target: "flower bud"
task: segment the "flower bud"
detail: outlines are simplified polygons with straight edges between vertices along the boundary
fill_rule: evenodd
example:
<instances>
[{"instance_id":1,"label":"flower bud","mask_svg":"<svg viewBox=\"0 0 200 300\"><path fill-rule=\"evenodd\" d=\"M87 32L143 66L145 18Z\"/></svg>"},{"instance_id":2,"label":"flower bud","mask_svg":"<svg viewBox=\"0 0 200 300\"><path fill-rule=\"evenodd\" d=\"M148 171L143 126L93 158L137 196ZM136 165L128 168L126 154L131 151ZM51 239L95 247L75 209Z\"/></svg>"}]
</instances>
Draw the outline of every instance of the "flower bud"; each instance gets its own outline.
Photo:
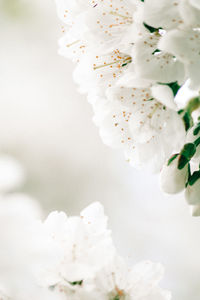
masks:
<instances>
[{"instance_id":1,"label":"flower bud","mask_svg":"<svg viewBox=\"0 0 200 300\"><path fill-rule=\"evenodd\" d=\"M200 205L200 178L198 178L195 182L195 183L191 185L189 183L188 185L185 192L185 196L186 200L188 203L188 204L193 205L198 205L196 204Z\"/></svg>"},{"instance_id":2,"label":"flower bud","mask_svg":"<svg viewBox=\"0 0 200 300\"><path fill-rule=\"evenodd\" d=\"M177 155L176 155L167 163L169 164L164 165L160 175L160 181L161 189L165 192L171 194L173 194L181 192L185 187L188 177L188 166L187 164L181 169L178 168L179 157L181 156Z\"/></svg>"}]
</instances>

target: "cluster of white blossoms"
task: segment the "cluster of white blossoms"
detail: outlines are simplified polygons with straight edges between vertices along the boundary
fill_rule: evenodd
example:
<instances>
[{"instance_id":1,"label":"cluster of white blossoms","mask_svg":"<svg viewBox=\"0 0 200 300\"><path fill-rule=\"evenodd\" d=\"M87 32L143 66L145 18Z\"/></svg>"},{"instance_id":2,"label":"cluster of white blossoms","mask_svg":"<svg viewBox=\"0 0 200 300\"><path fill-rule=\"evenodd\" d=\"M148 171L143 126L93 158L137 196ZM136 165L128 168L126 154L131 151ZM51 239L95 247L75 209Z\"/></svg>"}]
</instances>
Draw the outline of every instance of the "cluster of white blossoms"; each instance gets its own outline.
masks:
<instances>
[{"instance_id":1,"label":"cluster of white blossoms","mask_svg":"<svg viewBox=\"0 0 200 300\"><path fill-rule=\"evenodd\" d=\"M37 203L22 195L13 195L0 198L0 237L1 241L0 256L0 300L25 300L29 299L54 300L99 300L136 300L170 300L171 296L169 292L160 288L158 284L163 276L163 268L159 263L141 262L130 268L124 259L118 255L112 241L111 234L107 227L107 219L104 214L102 206L98 203L94 203L87 208L78 217L69 217L63 212L52 212L44 222L39 221L40 215Z\"/></svg>"},{"instance_id":2,"label":"cluster of white blossoms","mask_svg":"<svg viewBox=\"0 0 200 300\"><path fill-rule=\"evenodd\" d=\"M0 171L0 239L1 243L0 252L0 300L95 300L171 300L171 293L159 287L159 283L163 276L164 270L160 264L147 261L139 263L130 268L126 260L120 256L117 252L112 239L111 232L107 227L107 218L104 213L104 209L100 203L93 203L81 212L79 216L68 216L63 212L53 212L43 221L43 214L37 201L25 195L13 192L13 189L20 186L24 178L24 172L20 165L14 160L7 156L1 158L0 163L3 167Z\"/></svg>"},{"instance_id":3,"label":"cluster of white blossoms","mask_svg":"<svg viewBox=\"0 0 200 300\"><path fill-rule=\"evenodd\" d=\"M122 148L128 161L135 167L149 167L154 171L160 171L162 167L174 153L181 153L183 146L187 141L190 129L196 122L194 115L200 106L199 92L200 88L200 6L198 0L62 0L56 0L58 14L64 25L62 26L63 36L60 40L60 54L71 59L76 63L74 78L79 85L81 92L87 93L89 101L92 105L94 110L94 120L100 130L100 135L105 143L113 147ZM192 174L185 171L190 160L187 156L188 162L180 173L176 164L177 158L169 169L162 173L162 177L168 176L172 169L178 174L169 188L169 193L180 191L181 179L183 188L197 190L198 183L190 179ZM184 106L183 102L180 108L176 102L176 96L186 84L197 93L197 97ZM190 199L195 192L187 191L186 198ZM189 200L189 204L197 204L198 198L194 201ZM175 173L172 178L176 177Z\"/></svg>"},{"instance_id":4,"label":"cluster of white blossoms","mask_svg":"<svg viewBox=\"0 0 200 300\"><path fill-rule=\"evenodd\" d=\"M52 253L52 258L49 254L50 259L40 265L38 275L39 283L57 293L63 296L61 299L78 300L95 300L126 300L130 299L147 300L151 299L158 300L167 300L171 299L170 293L160 288L158 284L163 275L163 269L161 265L149 262L141 262L130 268L125 260L119 256L113 244L110 230L107 229L107 218L104 214L103 207L98 203L93 203L81 212L80 216L72 217L68 217L65 213L52 212L44 222L38 223L37 232L40 232L43 243L46 241L46 254Z\"/></svg>"}]
</instances>

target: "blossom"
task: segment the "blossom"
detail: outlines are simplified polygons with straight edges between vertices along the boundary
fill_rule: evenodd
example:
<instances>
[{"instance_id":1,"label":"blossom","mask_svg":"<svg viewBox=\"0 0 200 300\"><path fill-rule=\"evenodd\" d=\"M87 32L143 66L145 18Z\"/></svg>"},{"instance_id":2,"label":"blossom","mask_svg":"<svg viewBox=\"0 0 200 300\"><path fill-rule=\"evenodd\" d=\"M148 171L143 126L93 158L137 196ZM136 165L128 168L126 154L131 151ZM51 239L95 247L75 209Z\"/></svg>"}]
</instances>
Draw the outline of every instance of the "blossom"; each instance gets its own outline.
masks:
<instances>
[{"instance_id":1,"label":"blossom","mask_svg":"<svg viewBox=\"0 0 200 300\"><path fill-rule=\"evenodd\" d=\"M185 76L184 63L178 60L168 51L160 50L158 46L165 32L156 29L152 32L145 23L144 24L148 3L127 0L86 2L76 1L68 6L68 1L57 1L59 15L70 28L65 32L60 44L60 53L78 62L73 77L80 87L80 92L88 93L88 99L93 105L95 113L95 123L99 126L101 135L106 144L123 148L127 159L134 165L142 166L150 162L158 170L174 149L179 148L180 141L184 135L184 130L181 118L177 115L173 91L166 85L175 82L182 82ZM174 132L173 126L180 128L179 132ZM169 140L172 137L174 143L173 147ZM125 95L121 94L123 87ZM113 115L117 115L114 121ZM126 99L121 102L120 98Z\"/></svg>"},{"instance_id":2,"label":"blossom","mask_svg":"<svg viewBox=\"0 0 200 300\"><path fill-rule=\"evenodd\" d=\"M164 0L157 2L159 1L153 0L145 0L144 11L144 19L146 23L156 28L160 28L169 29L174 28L181 24L182 24L182 19L180 15L179 10L180 0L175 1L171 0Z\"/></svg>"},{"instance_id":3,"label":"blossom","mask_svg":"<svg viewBox=\"0 0 200 300\"><path fill-rule=\"evenodd\" d=\"M131 56L125 53L121 53L118 48L111 52L104 54L100 55L89 53L89 55L85 55L81 58L79 63L76 68L74 74L74 78L76 82L80 85L80 91L90 94L94 89L96 94L105 95L106 89L109 89L115 85L117 81L124 73L130 63L132 59Z\"/></svg>"},{"instance_id":4,"label":"blossom","mask_svg":"<svg viewBox=\"0 0 200 300\"><path fill-rule=\"evenodd\" d=\"M161 82L168 83L178 81L176 82L182 83L183 81L185 72L183 63L179 61L166 49L160 50L159 43L164 33L160 30L155 30L154 32L150 32L143 25L141 30L141 26L137 29L139 30L138 37L135 41L131 54L132 54L135 70L137 76L148 80L153 83Z\"/></svg>"},{"instance_id":5,"label":"blossom","mask_svg":"<svg viewBox=\"0 0 200 300\"><path fill-rule=\"evenodd\" d=\"M123 47L127 47L127 40L129 37L131 26L134 22L134 15L137 9L136 1L126 0L114 0L116 1L109 0L104 1L95 1L96 3L93 7L89 9L86 15L86 22L89 32L87 37L93 45L98 44L101 52L103 51L105 52L112 51L117 48L123 51Z\"/></svg>"},{"instance_id":6,"label":"blossom","mask_svg":"<svg viewBox=\"0 0 200 300\"><path fill-rule=\"evenodd\" d=\"M176 0L178 1L170 0L171 1L163 0L158 3L154 0L153 1L147 0L146 2L145 0L144 17L146 23L156 28L162 28L168 30L179 27L180 28L187 25L195 27L199 27L199 11L198 6L195 1L187 0Z\"/></svg>"},{"instance_id":7,"label":"blossom","mask_svg":"<svg viewBox=\"0 0 200 300\"><path fill-rule=\"evenodd\" d=\"M185 79L190 78L191 82L191 87L195 89L199 87L199 83L197 79L199 75L198 73L199 67L199 32L198 28L200 28L200 10L188 0L169 1L163 0L158 3L155 1L150 1L146 0L144 7L144 17L145 21L148 24L157 28L162 28L163 32L163 36L158 44L158 49L167 52L172 55L177 64L183 63L186 72ZM184 70L182 65L182 74L184 74Z\"/></svg>"},{"instance_id":8,"label":"blossom","mask_svg":"<svg viewBox=\"0 0 200 300\"><path fill-rule=\"evenodd\" d=\"M186 70L186 75L191 81L191 87L195 89L199 89L199 82L200 58L199 48L200 46L200 32L191 28L185 28L183 29L175 29L170 31L165 35L164 35L159 44L159 48L169 52L176 56L178 60L184 63Z\"/></svg>"},{"instance_id":9,"label":"blossom","mask_svg":"<svg viewBox=\"0 0 200 300\"><path fill-rule=\"evenodd\" d=\"M94 112L94 122L99 128L100 134L104 143L112 147L121 148L130 164L137 167L149 167L154 171L161 171L161 188L168 193L176 193L193 186L197 174L199 162L199 147L200 143L198 118L200 103L199 97L200 43L200 9L199 2L195 0L164 0L160 1L150 0L141 1L131 0L86 1L77 0L72 3L66 0L56 0L60 17L65 23L63 29L64 35L60 43L60 54L70 58L77 63L74 73L74 80L78 83L80 92L87 93L89 102L92 104ZM196 96L186 103L182 100L176 105L178 92L188 85L193 90ZM176 152L177 156L172 162L170 158ZM166 161L171 162L166 166Z\"/></svg>"},{"instance_id":10,"label":"blossom","mask_svg":"<svg viewBox=\"0 0 200 300\"><path fill-rule=\"evenodd\" d=\"M104 214L103 207L98 203L93 203L81 212L80 216L74 217L69 217L63 212L59 213L55 212L51 213L44 223L37 224L37 230L42 231L43 242L47 241L46 254L49 255L52 249L58 263L48 262L47 266L40 264L38 276L39 282L46 287L50 287L52 291L62 295L64 299L76 300L81 299L113 300L120 299L136 299L146 300L152 297L156 300L167 300L171 299L170 293L160 288L159 283L163 276L163 268L160 264L148 262L142 262L130 268L125 260L118 255L112 240L111 233L107 228L107 218ZM40 272L42 268L44 271L41 276Z\"/></svg>"},{"instance_id":11,"label":"blossom","mask_svg":"<svg viewBox=\"0 0 200 300\"><path fill-rule=\"evenodd\" d=\"M51 212L46 220L42 221L42 211L37 201L25 195L15 193L7 195L0 195L0 238L1 242L0 253L0 300L33 300L37 299L46 300L94 300L117 300L129 299L148 300L152 297L156 300L170 300L171 296L169 292L160 288L159 283L163 276L163 268L159 263L142 262L132 267L118 254L112 239L111 231L107 227L108 219L101 204L97 202L93 203L83 210L79 216L68 216L63 212Z\"/></svg>"},{"instance_id":12,"label":"blossom","mask_svg":"<svg viewBox=\"0 0 200 300\"><path fill-rule=\"evenodd\" d=\"M43 240L46 240L48 249L50 245L53 250L53 254L54 260L50 255L50 260L48 261L46 267L41 265L41 277L45 285L53 286L59 283L66 282L80 282L84 278L86 279L92 276L101 266L105 264L114 251L110 234L106 227L107 222L107 218L104 216L103 209L99 204L93 204L93 206L81 212L80 217L68 217L63 213L54 212L50 214L44 224L38 224L38 231L42 233Z\"/></svg>"},{"instance_id":13,"label":"blossom","mask_svg":"<svg viewBox=\"0 0 200 300\"><path fill-rule=\"evenodd\" d=\"M159 288L158 284L163 276L163 267L159 264L155 264L148 261L142 262L137 264L131 268L128 265L120 256L116 256L111 263L98 273L95 279L95 281L99 295L98 299L106 300L110 299L114 300L115 299L148 299L152 297L155 299L171 299L171 296L169 292Z\"/></svg>"},{"instance_id":14,"label":"blossom","mask_svg":"<svg viewBox=\"0 0 200 300\"><path fill-rule=\"evenodd\" d=\"M100 133L103 140L107 145L119 148L123 148L130 163L136 166L140 166L145 163L152 163L153 168L159 170L171 151L180 148L183 136L185 135L182 121L176 112L165 106L152 96L152 92L150 88L138 89L140 88L127 88L120 86L122 87L111 88L107 93L107 99L99 98L95 101L93 95L91 101L93 103L95 114L95 122L100 129ZM174 131L175 126L179 128L179 132ZM173 143L169 143L169 140L173 141ZM160 97L159 93L156 94Z\"/></svg>"}]
</instances>

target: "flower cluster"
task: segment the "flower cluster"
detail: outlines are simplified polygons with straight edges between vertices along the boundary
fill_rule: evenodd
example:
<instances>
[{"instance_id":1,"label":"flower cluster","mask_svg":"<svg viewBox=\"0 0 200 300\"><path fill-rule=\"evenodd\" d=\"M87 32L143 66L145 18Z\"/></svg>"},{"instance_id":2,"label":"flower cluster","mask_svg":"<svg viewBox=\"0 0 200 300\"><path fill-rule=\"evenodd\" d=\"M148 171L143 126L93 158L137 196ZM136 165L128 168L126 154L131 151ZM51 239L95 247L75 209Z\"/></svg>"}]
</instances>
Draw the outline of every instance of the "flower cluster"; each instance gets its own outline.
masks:
<instances>
[{"instance_id":1,"label":"flower cluster","mask_svg":"<svg viewBox=\"0 0 200 300\"><path fill-rule=\"evenodd\" d=\"M188 105L181 110L176 103L176 97L179 91L187 84L198 93L200 86L199 76L200 72L200 9L199 2L194 0L92 0L56 0L59 17L65 23L62 27L63 35L60 41L60 54L73 60L77 64L74 74L74 79L79 85L81 92L87 93L89 101L92 105L94 110L94 120L100 130L100 134L104 142L113 147L122 148L128 161L135 167L149 167L155 171L159 171L172 154L181 152L182 147L187 138L186 133L194 124L193 113L200 107L200 97L196 98L196 104ZM172 184L176 185L176 181Z\"/></svg>"},{"instance_id":2,"label":"flower cluster","mask_svg":"<svg viewBox=\"0 0 200 300\"><path fill-rule=\"evenodd\" d=\"M0 300L41 300L90 300L121 300L130 299L147 300L151 299L158 300L170 300L171 296L169 292L162 289L158 285L163 275L163 268L159 263L142 262L130 268L125 260L117 252L112 239L111 232L107 227L107 218L104 213L104 209L100 203L94 203L82 211L79 216L68 217L64 212L52 212L43 222L41 208L35 200L25 195L11 192L20 186L24 178L24 171L16 161L8 156L3 156L0 161L1 168L0 177L0 238L1 242L0 253Z\"/></svg>"},{"instance_id":3,"label":"flower cluster","mask_svg":"<svg viewBox=\"0 0 200 300\"><path fill-rule=\"evenodd\" d=\"M65 299L75 300L84 299L115 300L136 299L142 299L146 300L151 298L166 300L170 299L170 293L161 289L158 284L163 275L163 269L161 265L148 262L142 262L130 269L124 259L118 255L112 241L111 233L107 228L107 218L104 214L103 207L98 203L93 203L81 212L79 217L68 217L65 213L52 212L44 222L39 222L36 229L40 234L42 238L43 244L46 243L46 252L49 257L45 262L39 265L38 274L39 283L44 286L61 295Z\"/></svg>"},{"instance_id":4,"label":"flower cluster","mask_svg":"<svg viewBox=\"0 0 200 300\"><path fill-rule=\"evenodd\" d=\"M163 269L161 265L149 262L142 262L129 269L124 259L117 254L112 241L111 234L107 227L107 220L102 207L99 203L95 203L83 210L79 217L69 217L63 212L52 212L44 222L39 221L40 213L37 203L27 197L20 195L0 197L0 236L1 240L0 259L0 300L19 300L34 299L62 300L66 299L73 300L96 299L115 300L136 299L147 300L152 299L167 300L171 299L170 293L160 288L158 284L163 275Z\"/></svg>"}]
</instances>

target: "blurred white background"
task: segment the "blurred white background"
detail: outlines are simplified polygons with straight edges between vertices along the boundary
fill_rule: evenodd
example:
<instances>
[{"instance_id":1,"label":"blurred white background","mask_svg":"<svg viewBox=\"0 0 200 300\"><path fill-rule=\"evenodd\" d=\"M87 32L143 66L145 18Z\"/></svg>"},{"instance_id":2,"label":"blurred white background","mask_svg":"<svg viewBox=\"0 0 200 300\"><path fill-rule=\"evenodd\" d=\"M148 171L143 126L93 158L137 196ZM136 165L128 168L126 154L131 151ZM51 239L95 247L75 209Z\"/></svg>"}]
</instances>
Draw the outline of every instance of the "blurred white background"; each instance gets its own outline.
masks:
<instances>
[{"instance_id":1,"label":"blurred white background","mask_svg":"<svg viewBox=\"0 0 200 300\"><path fill-rule=\"evenodd\" d=\"M99 201L104 204L106 212L109 218L115 241L121 254L130 257L133 262L146 259L162 262L166 268L166 274L163 286L172 290L174 300L200 300L200 218L192 218L184 201L183 195L169 197L160 193L158 177L143 171L138 171L131 168L125 160L122 153L104 146L99 136L98 131L92 121L92 111L84 96L79 94L72 78L73 64L57 55L57 40L62 35L53 0L0 0L0 125L0 146L2 154L10 154L19 160L25 168L27 179L22 191L38 198L47 214L50 210L64 210L69 214L76 214L87 205L94 201Z\"/></svg>"}]
</instances>

